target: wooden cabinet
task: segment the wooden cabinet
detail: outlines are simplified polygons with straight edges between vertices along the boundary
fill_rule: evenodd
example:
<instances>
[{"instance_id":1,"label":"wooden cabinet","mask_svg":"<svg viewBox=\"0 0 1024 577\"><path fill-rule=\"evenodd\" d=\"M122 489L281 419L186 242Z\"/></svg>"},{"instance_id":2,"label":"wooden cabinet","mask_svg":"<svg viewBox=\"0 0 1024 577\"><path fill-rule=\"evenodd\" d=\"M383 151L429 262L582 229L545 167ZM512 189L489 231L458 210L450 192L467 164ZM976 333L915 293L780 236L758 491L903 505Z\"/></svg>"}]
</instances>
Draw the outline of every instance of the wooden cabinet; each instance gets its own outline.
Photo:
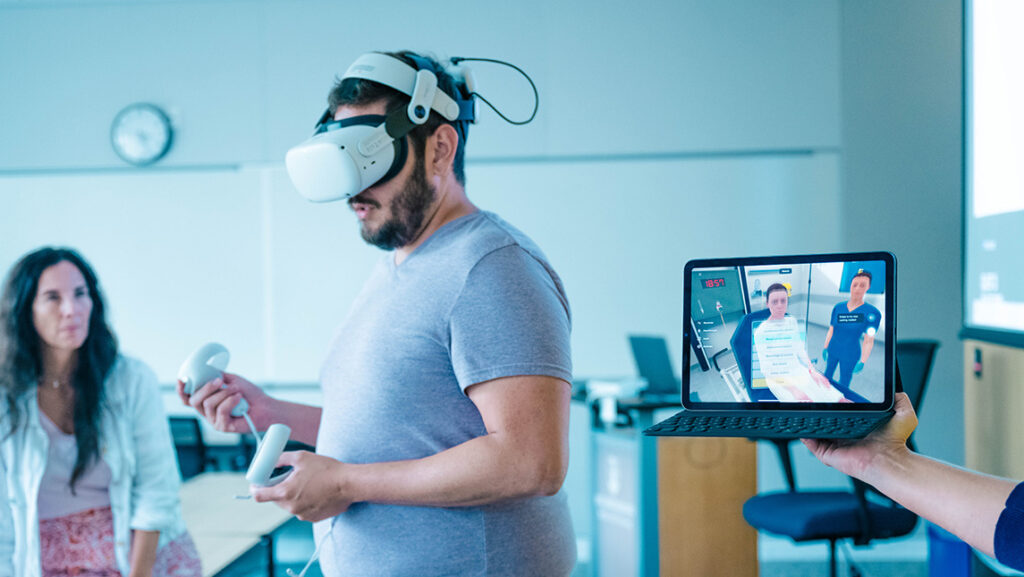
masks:
<instances>
[{"instance_id":1,"label":"wooden cabinet","mask_svg":"<svg viewBox=\"0 0 1024 577\"><path fill-rule=\"evenodd\" d=\"M758 574L757 533L742 517L742 504L756 493L756 445L747 439L645 437L640 432L652 423L650 410L633 411L633 426L606 428L596 424L592 432L593 503L592 532L594 554L591 574L596 577L728 575L732 577L754 577Z\"/></svg>"},{"instance_id":2,"label":"wooden cabinet","mask_svg":"<svg viewBox=\"0 0 1024 577\"><path fill-rule=\"evenodd\" d=\"M965 463L967 467L991 474L1016 479L1024 479L1024 360L1024 349L968 340L964 344ZM976 360L980 360L980 375L975 372Z\"/></svg>"},{"instance_id":3,"label":"wooden cabinet","mask_svg":"<svg viewBox=\"0 0 1024 577\"><path fill-rule=\"evenodd\" d=\"M758 575L757 533L742 517L742 504L756 493L756 444L746 439L722 438L662 438L658 441L659 526L660 572L662 576L691 575L725 575L741 577Z\"/></svg>"}]
</instances>

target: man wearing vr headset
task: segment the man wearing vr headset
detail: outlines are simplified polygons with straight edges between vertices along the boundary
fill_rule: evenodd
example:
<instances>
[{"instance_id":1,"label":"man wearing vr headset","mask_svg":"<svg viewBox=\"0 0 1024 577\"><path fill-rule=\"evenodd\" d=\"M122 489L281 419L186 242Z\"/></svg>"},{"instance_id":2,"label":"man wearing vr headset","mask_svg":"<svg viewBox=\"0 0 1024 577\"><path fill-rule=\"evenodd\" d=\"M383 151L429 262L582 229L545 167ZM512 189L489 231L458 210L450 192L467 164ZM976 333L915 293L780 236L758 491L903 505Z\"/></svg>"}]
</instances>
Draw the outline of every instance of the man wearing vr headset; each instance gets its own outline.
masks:
<instances>
[{"instance_id":1,"label":"man wearing vr headset","mask_svg":"<svg viewBox=\"0 0 1024 577\"><path fill-rule=\"evenodd\" d=\"M228 374L197 391L188 401L220 430L243 432L247 425L229 413L244 395L259 429L278 422L291 426L294 439L316 445L318 453L286 452L278 463L295 469L280 485L252 490L256 501L273 501L301 518L316 521L317 540L327 537L321 562L325 575L569 575L575 562L575 541L562 486L568 463L568 422L571 372L569 303L559 278L534 242L494 214L480 210L466 197L463 161L468 119L472 118L472 88L430 59L408 52L361 56L330 92L329 108L312 139L289 152L289 171L298 190L315 201L348 196L365 240L390 252L379 262L338 333L322 366L323 409L274 400L240 377ZM369 174L381 149L394 161L383 176ZM353 160L353 166L330 163Z\"/></svg>"}]
</instances>

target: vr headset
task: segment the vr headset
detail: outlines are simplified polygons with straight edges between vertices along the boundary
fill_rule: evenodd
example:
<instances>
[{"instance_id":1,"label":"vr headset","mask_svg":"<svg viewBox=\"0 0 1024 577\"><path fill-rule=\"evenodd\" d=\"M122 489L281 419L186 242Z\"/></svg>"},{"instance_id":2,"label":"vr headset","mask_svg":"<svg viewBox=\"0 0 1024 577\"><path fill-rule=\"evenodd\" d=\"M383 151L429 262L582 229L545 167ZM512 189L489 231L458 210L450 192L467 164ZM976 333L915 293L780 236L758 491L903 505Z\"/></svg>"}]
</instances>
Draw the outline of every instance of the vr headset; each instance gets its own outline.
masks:
<instances>
[{"instance_id":1,"label":"vr headset","mask_svg":"<svg viewBox=\"0 0 1024 577\"><path fill-rule=\"evenodd\" d=\"M390 87L410 97L408 107L398 109L387 115L366 115L334 120L334 110L327 109L318 122L311 138L289 150L286 155L286 168L293 185L304 198L316 202L326 202L353 197L373 185L385 182L396 175L404 165L407 153L406 136L411 130L427 121L431 111L456 124L461 139L465 140L468 130L467 124L475 121L474 90L468 69L462 66L447 70L456 80L458 94L451 95L438 88L434 67L429 60L410 55L417 67L415 69L399 58L379 53L368 53L360 56L348 69L341 79L354 78L369 80Z\"/></svg>"}]
</instances>

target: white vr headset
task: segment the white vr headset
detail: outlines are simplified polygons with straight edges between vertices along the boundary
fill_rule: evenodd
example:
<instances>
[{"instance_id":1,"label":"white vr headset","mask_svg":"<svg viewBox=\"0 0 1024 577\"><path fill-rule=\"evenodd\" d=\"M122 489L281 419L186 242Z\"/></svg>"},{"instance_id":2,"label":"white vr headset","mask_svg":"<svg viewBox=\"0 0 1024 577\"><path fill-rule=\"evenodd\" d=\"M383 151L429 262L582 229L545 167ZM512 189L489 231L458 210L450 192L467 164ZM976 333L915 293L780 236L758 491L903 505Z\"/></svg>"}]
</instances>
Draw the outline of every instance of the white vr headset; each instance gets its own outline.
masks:
<instances>
[{"instance_id":1,"label":"white vr headset","mask_svg":"<svg viewBox=\"0 0 1024 577\"><path fill-rule=\"evenodd\" d=\"M349 198L396 175L405 163L407 151L405 136L415 127L427 122L431 110L460 127L459 135L464 141L467 131L466 123L475 121L472 79L468 69L449 70L460 85L456 91L464 94L450 95L438 88L433 66L428 60L410 55L418 68L413 68L398 58L379 53L368 53L359 57L348 69L341 79L354 78L369 80L385 85L409 96L411 100L406 108L398 109L387 115L367 115L334 120L334 110L328 109L320 119L311 138L289 150L286 156L286 167L292 183L301 195L310 201L325 202Z\"/></svg>"}]
</instances>

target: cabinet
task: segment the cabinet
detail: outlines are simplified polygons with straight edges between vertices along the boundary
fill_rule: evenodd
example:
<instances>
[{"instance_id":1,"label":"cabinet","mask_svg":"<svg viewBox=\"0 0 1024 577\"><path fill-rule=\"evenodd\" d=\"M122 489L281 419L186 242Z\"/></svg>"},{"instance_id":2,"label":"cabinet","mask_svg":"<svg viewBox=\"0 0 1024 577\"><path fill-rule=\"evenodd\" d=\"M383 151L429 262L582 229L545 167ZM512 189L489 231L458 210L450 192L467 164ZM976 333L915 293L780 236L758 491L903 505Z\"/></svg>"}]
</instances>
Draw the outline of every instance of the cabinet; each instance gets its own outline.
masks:
<instances>
[{"instance_id":1,"label":"cabinet","mask_svg":"<svg viewBox=\"0 0 1024 577\"><path fill-rule=\"evenodd\" d=\"M608 427L596 420L593 427L592 446L594 499L592 521L594 576L725 575L738 577L757 576L757 532L742 517L743 502L756 493L756 446L747 439L644 437L641 432L653 422L653 411L635 406L626 410L630 416L628 427Z\"/></svg>"},{"instance_id":2,"label":"cabinet","mask_svg":"<svg viewBox=\"0 0 1024 577\"><path fill-rule=\"evenodd\" d=\"M965 463L967 467L991 474L1016 479L1024 479L1024 419L1020 416L1024 405L1024 349L970 340L964 340L964 404L965 426Z\"/></svg>"}]
</instances>

